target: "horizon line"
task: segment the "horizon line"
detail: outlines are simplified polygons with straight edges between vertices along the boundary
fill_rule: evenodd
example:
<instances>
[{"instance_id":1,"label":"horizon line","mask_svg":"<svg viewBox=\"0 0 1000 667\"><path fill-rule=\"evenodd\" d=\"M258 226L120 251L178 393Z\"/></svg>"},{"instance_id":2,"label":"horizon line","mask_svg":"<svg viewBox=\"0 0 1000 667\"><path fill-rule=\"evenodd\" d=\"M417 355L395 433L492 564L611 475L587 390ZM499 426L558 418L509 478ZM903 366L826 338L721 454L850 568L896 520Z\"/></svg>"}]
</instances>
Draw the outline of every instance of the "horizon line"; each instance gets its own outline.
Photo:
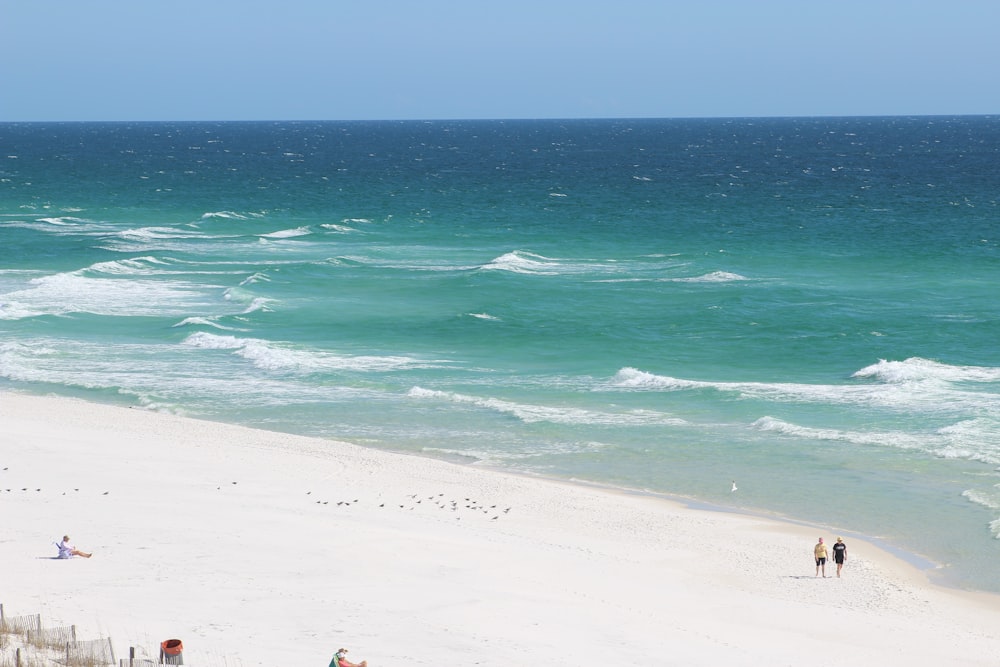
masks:
<instances>
[{"instance_id":1,"label":"horizon line","mask_svg":"<svg viewBox=\"0 0 1000 667\"><path fill-rule=\"evenodd\" d=\"M676 120L771 120L812 119L862 119L895 118L989 118L1000 114L990 113L969 113L937 114L921 113L911 114L836 114L790 115L650 116L540 116L536 117L524 116L501 117L379 118L222 118L182 119L88 119L0 120L0 124L37 124L116 123L353 123L372 122L393 123L416 122L527 122L553 121L557 122L576 121L653 121Z\"/></svg>"}]
</instances>

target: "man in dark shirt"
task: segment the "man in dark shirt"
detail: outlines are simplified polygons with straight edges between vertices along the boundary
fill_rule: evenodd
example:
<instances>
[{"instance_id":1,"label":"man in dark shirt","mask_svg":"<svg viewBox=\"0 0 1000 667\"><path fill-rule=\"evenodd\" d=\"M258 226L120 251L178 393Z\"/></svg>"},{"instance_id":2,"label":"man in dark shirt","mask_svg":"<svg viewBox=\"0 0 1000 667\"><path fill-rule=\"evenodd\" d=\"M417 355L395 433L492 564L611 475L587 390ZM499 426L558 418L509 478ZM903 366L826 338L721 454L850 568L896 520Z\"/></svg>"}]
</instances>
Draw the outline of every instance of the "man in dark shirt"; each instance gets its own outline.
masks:
<instances>
[{"instance_id":1,"label":"man in dark shirt","mask_svg":"<svg viewBox=\"0 0 1000 667\"><path fill-rule=\"evenodd\" d=\"M834 559L837 565L837 577L841 577L841 570L846 560L847 554L847 550L846 545L841 537L838 537L836 543L832 546Z\"/></svg>"}]
</instances>

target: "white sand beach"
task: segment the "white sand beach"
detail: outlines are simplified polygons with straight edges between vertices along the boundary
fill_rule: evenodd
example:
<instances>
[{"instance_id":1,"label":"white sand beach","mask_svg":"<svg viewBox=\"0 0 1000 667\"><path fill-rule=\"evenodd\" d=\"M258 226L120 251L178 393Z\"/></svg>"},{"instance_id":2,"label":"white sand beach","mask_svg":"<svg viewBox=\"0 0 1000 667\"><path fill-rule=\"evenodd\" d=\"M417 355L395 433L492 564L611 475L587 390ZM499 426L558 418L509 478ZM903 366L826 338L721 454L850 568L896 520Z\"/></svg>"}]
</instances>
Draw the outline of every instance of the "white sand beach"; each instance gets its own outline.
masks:
<instances>
[{"instance_id":1,"label":"white sand beach","mask_svg":"<svg viewBox=\"0 0 1000 667\"><path fill-rule=\"evenodd\" d=\"M75 624L84 638L111 637L120 656L136 645L155 655L161 639L180 638L187 665L325 665L341 645L373 667L561 664L777 666L829 661L849 665L1000 665L1000 597L935 587L913 566L853 537L843 578L815 578L811 550L818 536L836 540L831 529L693 509L664 499L538 479L325 441L71 400L0 393L0 599L9 615L41 613L45 624ZM92 559L55 560L54 542L67 533Z\"/></svg>"}]
</instances>

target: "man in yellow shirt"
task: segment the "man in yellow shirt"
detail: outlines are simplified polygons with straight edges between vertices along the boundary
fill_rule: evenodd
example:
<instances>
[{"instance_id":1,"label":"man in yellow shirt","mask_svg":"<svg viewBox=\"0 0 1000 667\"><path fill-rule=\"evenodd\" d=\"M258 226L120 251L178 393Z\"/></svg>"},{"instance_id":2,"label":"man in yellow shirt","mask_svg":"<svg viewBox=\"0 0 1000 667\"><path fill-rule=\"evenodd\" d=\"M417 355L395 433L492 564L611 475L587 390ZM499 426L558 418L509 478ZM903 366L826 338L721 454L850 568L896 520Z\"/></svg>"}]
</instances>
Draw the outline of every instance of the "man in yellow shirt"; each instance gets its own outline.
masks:
<instances>
[{"instance_id":1,"label":"man in yellow shirt","mask_svg":"<svg viewBox=\"0 0 1000 667\"><path fill-rule=\"evenodd\" d=\"M814 548L814 553L816 564L816 576L819 576L821 569L823 577L825 578L825 565L827 558L827 548L821 536Z\"/></svg>"}]
</instances>

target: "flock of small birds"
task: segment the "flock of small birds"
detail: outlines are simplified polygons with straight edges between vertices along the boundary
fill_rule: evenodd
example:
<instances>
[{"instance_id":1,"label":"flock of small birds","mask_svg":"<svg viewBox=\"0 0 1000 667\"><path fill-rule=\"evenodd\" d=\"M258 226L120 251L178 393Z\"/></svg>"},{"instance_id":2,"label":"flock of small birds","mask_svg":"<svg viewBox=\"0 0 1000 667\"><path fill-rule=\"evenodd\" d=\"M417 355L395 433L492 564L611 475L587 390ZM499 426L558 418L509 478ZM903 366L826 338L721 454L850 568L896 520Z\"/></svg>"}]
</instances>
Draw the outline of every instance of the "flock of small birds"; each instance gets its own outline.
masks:
<instances>
[{"instance_id":1,"label":"flock of small birds","mask_svg":"<svg viewBox=\"0 0 1000 667\"><path fill-rule=\"evenodd\" d=\"M24 492L32 491L31 487L23 487L19 489L15 488L4 488L0 487L0 492L14 493L19 491ZM34 488L33 492L41 492L42 488ZM105 491L100 495L109 495L111 491ZM9 467L3 467L2 472L8 471ZM72 492L79 492L80 488L74 488ZM66 495L67 491L63 491L61 495Z\"/></svg>"},{"instance_id":2,"label":"flock of small birds","mask_svg":"<svg viewBox=\"0 0 1000 667\"><path fill-rule=\"evenodd\" d=\"M502 508L496 504L488 505L467 497L462 500L445 498L445 494L441 493L425 497L419 494L409 494L401 501L395 503L379 502L378 508L398 509L411 511L421 506L426 508L435 507L441 510L447 510L459 514L464 510L488 515L492 514L491 520L498 520L501 516L510 512L512 508L506 507ZM359 499L336 501L335 506L350 506L360 503ZM316 500L315 504L327 505L332 501ZM312 495L312 491L307 491L305 495ZM455 519L460 520L462 516L456 515Z\"/></svg>"},{"instance_id":3,"label":"flock of small birds","mask_svg":"<svg viewBox=\"0 0 1000 667\"><path fill-rule=\"evenodd\" d=\"M456 513L455 519L461 520L461 514L468 512L480 513L489 516L491 521L496 521L511 511L512 507L502 507L496 504L487 504L468 497L461 499L447 499L443 493L426 497L419 494L409 494L402 502L394 503L380 502L378 508L391 508L395 505L397 509L406 510L415 510L417 506L432 507ZM361 499L355 498L351 500L340 500L335 502L335 506L348 507L359 503ZM327 505L332 502L328 500L314 500L315 504ZM0 491L15 492L18 489L0 488ZM19 490L25 492L29 491L30 487L24 487ZM35 488L34 492L41 492L42 488ZM102 495L109 495L110 491L104 491ZM305 495L310 496L313 492L307 491ZM237 485L237 481L232 481L230 485ZM79 492L80 488L74 488L73 492ZM219 485L216 490L221 490L223 486ZM8 467L4 467L2 471L7 471ZM66 495L65 490L61 495Z\"/></svg>"},{"instance_id":4,"label":"flock of small birds","mask_svg":"<svg viewBox=\"0 0 1000 667\"><path fill-rule=\"evenodd\" d=\"M445 494L440 493L436 495L424 496L417 494L409 494L402 500L395 503L382 501L378 504L378 508L385 508L407 510L414 510L420 506L429 508L433 506L439 509L459 513L463 510L480 513L491 516L490 520L498 520L501 516L509 513L513 507L501 507L496 504L487 505L487 504L467 497L462 500L454 499L450 500L445 498ZM348 500L331 501L327 500L313 500L314 504L321 505L333 505L343 507L349 507L360 502L359 497ZM313 491L306 491L305 496L311 496ZM456 515L455 519L460 520L462 516ZM236 485L237 481L232 481L230 485ZM220 485L216 490L220 490L224 487Z\"/></svg>"}]
</instances>

